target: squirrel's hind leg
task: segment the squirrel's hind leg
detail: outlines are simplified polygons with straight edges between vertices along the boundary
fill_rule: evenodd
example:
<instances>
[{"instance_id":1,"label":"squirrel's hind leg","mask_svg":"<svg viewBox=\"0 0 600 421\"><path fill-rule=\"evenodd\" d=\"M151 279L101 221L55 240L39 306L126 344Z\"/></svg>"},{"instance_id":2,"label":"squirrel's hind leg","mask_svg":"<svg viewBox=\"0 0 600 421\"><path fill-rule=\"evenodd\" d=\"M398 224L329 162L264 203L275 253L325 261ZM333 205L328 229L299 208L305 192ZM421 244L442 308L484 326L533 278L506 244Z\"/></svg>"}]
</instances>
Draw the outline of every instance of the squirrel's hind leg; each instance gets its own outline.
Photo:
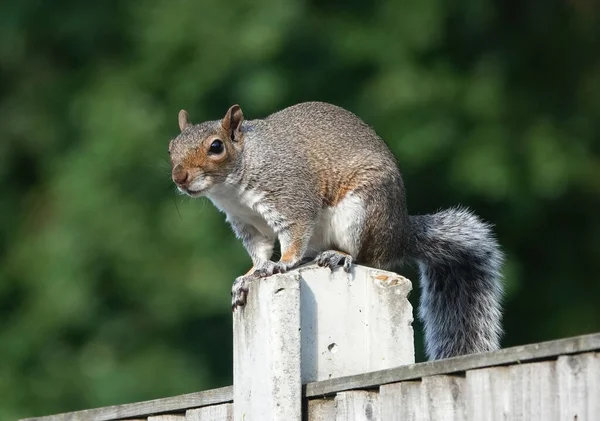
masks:
<instances>
[{"instance_id":1,"label":"squirrel's hind leg","mask_svg":"<svg viewBox=\"0 0 600 421\"><path fill-rule=\"evenodd\" d=\"M338 267L343 267L344 272L350 272L351 267L360 251L368 211L366 203L362 195L350 193L334 205L326 208L322 213L310 246L317 251L314 261L320 266L329 268L333 270Z\"/></svg>"},{"instance_id":2,"label":"squirrel's hind leg","mask_svg":"<svg viewBox=\"0 0 600 421\"><path fill-rule=\"evenodd\" d=\"M330 219L327 224L322 224L330 230L325 234L328 240L327 251L322 252L317 258L317 263L333 268L337 265L344 265L344 270L349 271L350 265L355 264L363 265L383 270L392 270L402 254L403 245L402 240L404 233L402 196L400 190L381 185L379 189L385 189L385 195L372 195L373 189L364 189L347 196L329 211Z\"/></svg>"},{"instance_id":3,"label":"squirrel's hind leg","mask_svg":"<svg viewBox=\"0 0 600 421\"><path fill-rule=\"evenodd\" d=\"M322 252L317 256L315 260L319 266L328 267L332 270L339 266L343 267L345 272L350 272L351 266L354 260L351 255L341 251L335 250L328 250Z\"/></svg>"}]
</instances>

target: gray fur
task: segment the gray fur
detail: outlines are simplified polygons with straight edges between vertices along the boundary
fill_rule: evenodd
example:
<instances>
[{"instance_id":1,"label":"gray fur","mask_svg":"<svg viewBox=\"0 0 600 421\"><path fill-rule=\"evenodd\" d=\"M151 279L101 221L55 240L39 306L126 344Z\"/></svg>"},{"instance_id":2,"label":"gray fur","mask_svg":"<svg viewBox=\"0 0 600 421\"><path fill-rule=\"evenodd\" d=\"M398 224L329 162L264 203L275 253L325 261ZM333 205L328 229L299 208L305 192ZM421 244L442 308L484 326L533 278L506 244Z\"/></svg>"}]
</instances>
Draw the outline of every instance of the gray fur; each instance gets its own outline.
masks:
<instances>
[{"instance_id":1,"label":"gray fur","mask_svg":"<svg viewBox=\"0 0 600 421\"><path fill-rule=\"evenodd\" d=\"M500 272L503 260L503 256L492 234L490 226L479 219L471 212L463 208L453 208L435 214L410 217L412 234L409 255L419 264L421 293L419 316L424 324L426 349L429 359L447 358L458 355L498 350L502 332L501 323L501 302L503 291Z\"/></svg>"},{"instance_id":2,"label":"gray fur","mask_svg":"<svg viewBox=\"0 0 600 421\"><path fill-rule=\"evenodd\" d=\"M503 258L489 226L465 209L451 209L430 215L408 217L403 180L396 159L385 143L373 130L354 114L334 105L318 102L308 102L289 107L264 119L243 121L239 138L224 139L230 155L219 166L189 167L194 179L207 179L205 195L227 214L227 219L251 256L256 272L236 279L233 290L233 308L244 305L251 276L266 276L291 269L310 258L327 267L342 265L346 271L353 263L389 270L407 259L419 262L422 292L419 314L424 323L427 355L433 359L498 349L501 332L501 307L502 288L500 270ZM222 133L220 120L188 126L186 114L181 113L180 124L185 130L171 143L172 165L185 164L208 136ZM349 194L360 203L360 216L337 225L333 237L345 240L317 241L317 232L325 215ZM283 249L298 250L290 261L270 262L272 246L278 237Z\"/></svg>"}]
</instances>

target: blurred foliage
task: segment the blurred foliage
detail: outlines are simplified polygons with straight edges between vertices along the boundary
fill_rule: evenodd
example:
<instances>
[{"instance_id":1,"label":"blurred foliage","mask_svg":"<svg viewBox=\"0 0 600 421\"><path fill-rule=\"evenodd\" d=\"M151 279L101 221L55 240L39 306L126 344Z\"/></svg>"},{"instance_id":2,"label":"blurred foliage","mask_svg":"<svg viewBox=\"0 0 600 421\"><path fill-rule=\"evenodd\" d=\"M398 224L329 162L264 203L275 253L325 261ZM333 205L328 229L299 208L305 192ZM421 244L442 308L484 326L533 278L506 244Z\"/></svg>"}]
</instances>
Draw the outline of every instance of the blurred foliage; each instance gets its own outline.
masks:
<instances>
[{"instance_id":1,"label":"blurred foliage","mask_svg":"<svg viewBox=\"0 0 600 421\"><path fill-rule=\"evenodd\" d=\"M189 200L177 195L171 181L166 144L177 132L177 111L187 108L194 122L222 117L230 104L240 103L247 118L259 118L293 103L312 99L332 102L358 113L384 137L399 158L406 181L410 212L422 213L457 204L467 205L493 224L508 258L506 274L505 346L600 331L600 23L598 3L592 0L546 1L352 1L242 0L225 3L214 0L152 0L95 2L0 1L0 141L0 420L157 398L231 384L230 284L251 262L220 215L207 200Z\"/></svg>"}]
</instances>

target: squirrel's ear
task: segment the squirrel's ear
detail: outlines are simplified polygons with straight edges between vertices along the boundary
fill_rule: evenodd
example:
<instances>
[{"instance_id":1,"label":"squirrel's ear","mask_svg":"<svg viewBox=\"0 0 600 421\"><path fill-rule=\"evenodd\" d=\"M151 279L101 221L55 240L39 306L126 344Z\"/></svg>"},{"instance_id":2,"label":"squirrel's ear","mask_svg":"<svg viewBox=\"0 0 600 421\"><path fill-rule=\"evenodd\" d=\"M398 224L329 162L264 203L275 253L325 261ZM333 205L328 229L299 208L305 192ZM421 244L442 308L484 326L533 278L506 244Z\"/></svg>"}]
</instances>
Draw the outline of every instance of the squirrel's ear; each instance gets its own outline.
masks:
<instances>
[{"instance_id":1,"label":"squirrel's ear","mask_svg":"<svg viewBox=\"0 0 600 421\"><path fill-rule=\"evenodd\" d=\"M178 118L179 127L182 132L188 127L192 125L191 124L189 120L189 116L188 112L182 109L179 113Z\"/></svg>"},{"instance_id":2,"label":"squirrel's ear","mask_svg":"<svg viewBox=\"0 0 600 421\"><path fill-rule=\"evenodd\" d=\"M236 104L231 106L227 112L221 123L223 128L227 131L233 140L239 140L241 136L241 127L243 120L243 113L240 106Z\"/></svg>"}]
</instances>

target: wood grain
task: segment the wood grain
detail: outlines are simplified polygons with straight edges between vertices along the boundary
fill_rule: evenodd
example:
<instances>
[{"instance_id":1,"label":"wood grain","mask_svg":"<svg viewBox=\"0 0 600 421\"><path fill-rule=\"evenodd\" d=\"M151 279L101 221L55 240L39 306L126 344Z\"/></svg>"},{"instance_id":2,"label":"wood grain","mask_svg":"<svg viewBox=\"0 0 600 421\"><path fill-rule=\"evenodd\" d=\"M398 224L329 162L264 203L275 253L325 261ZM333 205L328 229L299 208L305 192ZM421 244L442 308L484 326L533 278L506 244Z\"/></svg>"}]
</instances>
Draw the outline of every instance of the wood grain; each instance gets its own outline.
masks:
<instances>
[{"instance_id":1,"label":"wood grain","mask_svg":"<svg viewBox=\"0 0 600 421\"><path fill-rule=\"evenodd\" d=\"M560 420L575 420L579 421L596 420L600 419L600 354L596 353L587 353L580 355L559 357L557 363L558 391Z\"/></svg>"},{"instance_id":2,"label":"wood grain","mask_svg":"<svg viewBox=\"0 0 600 421\"><path fill-rule=\"evenodd\" d=\"M526 421L533 420L554 421L559 419L558 414L558 394L556 370L556 361L545 361L518 365L514 365L509 368L510 376L511 399L510 404L510 415L513 419ZM495 418L502 420L507 418Z\"/></svg>"},{"instance_id":3,"label":"wood grain","mask_svg":"<svg viewBox=\"0 0 600 421\"><path fill-rule=\"evenodd\" d=\"M417 381L408 381L390 384L381 386L380 391L380 397L381 419L387 421L420 421L421 407L421 380Z\"/></svg>"},{"instance_id":4,"label":"wood grain","mask_svg":"<svg viewBox=\"0 0 600 421\"><path fill-rule=\"evenodd\" d=\"M381 420L380 416L378 396L378 392L360 391L339 392L335 397L336 407L335 421L377 421Z\"/></svg>"},{"instance_id":5,"label":"wood grain","mask_svg":"<svg viewBox=\"0 0 600 421\"><path fill-rule=\"evenodd\" d=\"M464 377L460 376L437 375L423 378L421 385L421 414L420 421L436 421L440 420L449 421L467 421L467 413L465 395L465 388L466 382Z\"/></svg>"},{"instance_id":6,"label":"wood grain","mask_svg":"<svg viewBox=\"0 0 600 421\"><path fill-rule=\"evenodd\" d=\"M328 421L335 420L336 406L336 401L332 398L321 398L323 399L316 398L318 399L313 399L308 402L308 421Z\"/></svg>"},{"instance_id":7,"label":"wood grain","mask_svg":"<svg viewBox=\"0 0 600 421\"><path fill-rule=\"evenodd\" d=\"M466 382L467 384L465 397L469 415L469 419L475 421L499 421L507 419L505 415L510 413L511 405L511 381L509 368L505 367L493 367L489 368L470 370L466 372Z\"/></svg>"}]
</instances>

